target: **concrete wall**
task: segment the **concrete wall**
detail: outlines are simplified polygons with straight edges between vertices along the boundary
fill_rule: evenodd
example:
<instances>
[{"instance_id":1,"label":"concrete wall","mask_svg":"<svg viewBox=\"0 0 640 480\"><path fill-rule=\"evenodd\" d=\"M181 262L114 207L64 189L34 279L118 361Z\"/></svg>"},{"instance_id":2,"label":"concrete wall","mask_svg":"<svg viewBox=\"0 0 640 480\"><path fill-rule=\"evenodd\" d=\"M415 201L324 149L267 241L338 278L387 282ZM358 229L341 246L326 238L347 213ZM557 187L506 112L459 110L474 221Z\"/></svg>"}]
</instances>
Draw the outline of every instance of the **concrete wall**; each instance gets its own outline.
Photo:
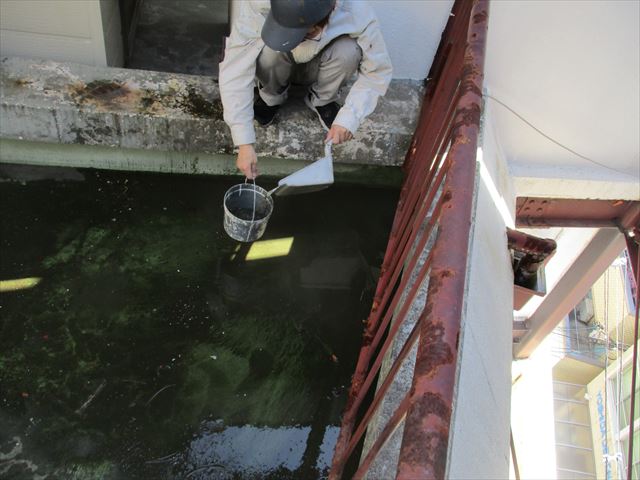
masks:
<instances>
[{"instance_id":1,"label":"concrete wall","mask_svg":"<svg viewBox=\"0 0 640 480\"><path fill-rule=\"evenodd\" d=\"M117 0L1 0L0 31L1 35L0 55L21 56L82 63L99 66L123 66L123 59L120 17ZM454 0L370 0L378 16L394 67L394 78L420 80L426 78Z\"/></svg>"},{"instance_id":2,"label":"concrete wall","mask_svg":"<svg viewBox=\"0 0 640 480\"><path fill-rule=\"evenodd\" d=\"M485 122L481 146L478 152L478 168L477 193L468 264L467 296L460 341L459 372L450 443L448 478L456 479L483 478L509 478L509 444L512 338L513 277L507 245L506 227L513 224L514 196L506 164L497 149L490 123ZM489 108L485 115L492 113Z\"/></svg>"},{"instance_id":3,"label":"concrete wall","mask_svg":"<svg viewBox=\"0 0 640 480\"><path fill-rule=\"evenodd\" d=\"M400 79L422 80L426 78L434 57L454 2L453 0L367 0L375 11L381 26L382 33L393 65L393 78ZM237 7L232 10L232 17L239 11Z\"/></svg>"},{"instance_id":4,"label":"concrete wall","mask_svg":"<svg viewBox=\"0 0 640 480\"><path fill-rule=\"evenodd\" d=\"M374 7L381 25L383 34L394 68L394 78L421 80L425 78L431 65L443 31L450 14L454 0L370 0L370 4Z\"/></svg>"},{"instance_id":5,"label":"concrete wall","mask_svg":"<svg viewBox=\"0 0 640 480\"><path fill-rule=\"evenodd\" d=\"M123 41L121 29L121 22L119 5L118 0L100 0L100 9L105 52L107 65L113 67L122 67L124 64L124 56Z\"/></svg>"},{"instance_id":6,"label":"concrete wall","mask_svg":"<svg viewBox=\"0 0 640 480\"><path fill-rule=\"evenodd\" d=\"M514 381L511 403L511 422L516 453L517 461L522 479L557 479L556 445L554 421L553 380L553 368L559 359L551 354L554 344L557 340L556 336L550 335L528 359L514 363Z\"/></svg>"},{"instance_id":7,"label":"concrete wall","mask_svg":"<svg viewBox=\"0 0 640 480\"><path fill-rule=\"evenodd\" d=\"M82 63L99 66L107 66L107 60L101 15L101 6L99 0L1 0L0 5L0 56L12 55ZM111 3L117 5L117 0L105 0L104 4Z\"/></svg>"}]
</instances>

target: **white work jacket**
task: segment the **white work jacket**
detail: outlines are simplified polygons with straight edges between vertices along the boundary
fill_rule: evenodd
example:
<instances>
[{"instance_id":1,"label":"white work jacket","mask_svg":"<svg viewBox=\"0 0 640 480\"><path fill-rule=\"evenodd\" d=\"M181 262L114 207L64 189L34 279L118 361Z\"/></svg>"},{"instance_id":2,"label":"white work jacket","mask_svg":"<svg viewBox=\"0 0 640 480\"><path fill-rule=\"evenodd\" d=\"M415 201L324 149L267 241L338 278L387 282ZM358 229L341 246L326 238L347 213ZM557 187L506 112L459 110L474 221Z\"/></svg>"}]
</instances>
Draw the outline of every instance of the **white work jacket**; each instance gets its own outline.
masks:
<instances>
[{"instance_id":1,"label":"white work jacket","mask_svg":"<svg viewBox=\"0 0 640 480\"><path fill-rule=\"evenodd\" d=\"M356 80L334 122L355 133L363 119L375 110L379 96L384 95L391 80L392 70L391 64L375 13L365 0L338 0L320 40L319 51L340 35L347 35L356 40L362 51L362 57ZM253 124L253 92L257 58L264 46L261 36L262 27L270 10L270 2L266 0L243 0L232 3L235 10L231 33L226 43L224 62L220 63L219 79L220 93L224 111L224 120L230 127L234 145L255 144L255 132Z\"/></svg>"}]
</instances>

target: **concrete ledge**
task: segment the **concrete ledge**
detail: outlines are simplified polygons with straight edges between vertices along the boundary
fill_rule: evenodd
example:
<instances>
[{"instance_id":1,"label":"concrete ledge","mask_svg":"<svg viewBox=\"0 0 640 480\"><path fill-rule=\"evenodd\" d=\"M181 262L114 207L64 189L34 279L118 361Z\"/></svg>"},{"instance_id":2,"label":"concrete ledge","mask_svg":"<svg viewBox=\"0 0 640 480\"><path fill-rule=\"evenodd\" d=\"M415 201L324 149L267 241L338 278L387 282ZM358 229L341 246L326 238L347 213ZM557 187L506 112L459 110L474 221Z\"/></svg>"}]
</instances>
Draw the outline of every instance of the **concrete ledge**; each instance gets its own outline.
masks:
<instances>
[{"instance_id":1,"label":"concrete ledge","mask_svg":"<svg viewBox=\"0 0 640 480\"><path fill-rule=\"evenodd\" d=\"M243 181L235 166L235 156L228 154L210 154L198 152L157 151L123 148L113 148L101 146L55 144L0 138L0 164L7 163L47 166L108 169L130 171L145 171L165 173L226 175L238 175L238 180ZM374 187L389 187L396 188L401 185L403 173L399 167L335 163L334 174L337 183L356 184ZM263 156L260 160L260 171L259 184L266 177L278 179L288 175L307 163L296 160Z\"/></svg>"},{"instance_id":2,"label":"concrete ledge","mask_svg":"<svg viewBox=\"0 0 640 480\"><path fill-rule=\"evenodd\" d=\"M74 144L164 151L201 152L208 154L233 154L233 147L229 131L222 118L222 110L217 83L208 77L90 66L5 56L1 61L0 78L0 137L61 144ZM353 140L336 148L334 154L336 163L347 163L377 165L401 165L414 130L422 96L421 82L400 80L393 82L386 96L380 100L377 110L363 124ZM322 143L325 134L314 114L305 107L300 98L291 98L279 114L279 121L266 128L257 127L258 142L256 146L259 156L311 161L322 156Z\"/></svg>"}]
</instances>

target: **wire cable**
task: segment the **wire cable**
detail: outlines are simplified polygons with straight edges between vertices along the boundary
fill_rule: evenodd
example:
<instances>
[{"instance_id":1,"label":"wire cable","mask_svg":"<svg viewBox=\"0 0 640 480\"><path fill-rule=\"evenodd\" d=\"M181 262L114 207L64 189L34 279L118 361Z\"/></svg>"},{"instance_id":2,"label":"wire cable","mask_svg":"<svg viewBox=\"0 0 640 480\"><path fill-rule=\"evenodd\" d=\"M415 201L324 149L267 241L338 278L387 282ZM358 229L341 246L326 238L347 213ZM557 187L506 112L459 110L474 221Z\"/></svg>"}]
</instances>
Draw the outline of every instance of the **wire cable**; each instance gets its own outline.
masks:
<instances>
[{"instance_id":1,"label":"wire cable","mask_svg":"<svg viewBox=\"0 0 640 480\"><path fill-rule=\"evenodd\" d=\"M484 93L484 97L491 99L513 114L523 122L533 129L538 133L553 143L571 153L574 155L600 167L634 178L634 176L628 173L606 165L579 153L556 140L544 132L534 125L508 105L498 99L487 93Z\"/></svg>"}]
</instances>

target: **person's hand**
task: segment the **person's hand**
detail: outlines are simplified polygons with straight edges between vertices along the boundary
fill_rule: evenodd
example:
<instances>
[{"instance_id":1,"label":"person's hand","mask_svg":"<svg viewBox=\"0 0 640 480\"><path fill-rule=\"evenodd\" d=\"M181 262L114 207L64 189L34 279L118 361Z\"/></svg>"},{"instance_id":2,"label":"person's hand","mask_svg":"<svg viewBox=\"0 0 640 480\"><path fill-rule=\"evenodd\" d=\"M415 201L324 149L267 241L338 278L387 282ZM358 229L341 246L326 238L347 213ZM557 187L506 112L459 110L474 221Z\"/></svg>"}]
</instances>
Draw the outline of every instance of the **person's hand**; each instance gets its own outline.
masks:
<instances>
[{"instance_id":1,"label":"person's hand","mask_svg":"<svg viewBox=\"0 0 640 480\"><path fill-rule=\"evenodd\" d=\"M254 179L258 176L257 161L257 156L252 143L251 144L241 145L240 144L236 163L238 169L249 179Z\"/></svg>"},{"instance_id":2,"label":"person's hand","mask_svg":"<svg viewBox=\"0 0 640 480\"><path fill-rule=\"evenodd\" d=\"M346 128L334 123L331 127L325 139L325 143L331 140L333 145L337 145L341 143L345 142L353 138L353 134Z\"/></svg>"}]
</instances>

